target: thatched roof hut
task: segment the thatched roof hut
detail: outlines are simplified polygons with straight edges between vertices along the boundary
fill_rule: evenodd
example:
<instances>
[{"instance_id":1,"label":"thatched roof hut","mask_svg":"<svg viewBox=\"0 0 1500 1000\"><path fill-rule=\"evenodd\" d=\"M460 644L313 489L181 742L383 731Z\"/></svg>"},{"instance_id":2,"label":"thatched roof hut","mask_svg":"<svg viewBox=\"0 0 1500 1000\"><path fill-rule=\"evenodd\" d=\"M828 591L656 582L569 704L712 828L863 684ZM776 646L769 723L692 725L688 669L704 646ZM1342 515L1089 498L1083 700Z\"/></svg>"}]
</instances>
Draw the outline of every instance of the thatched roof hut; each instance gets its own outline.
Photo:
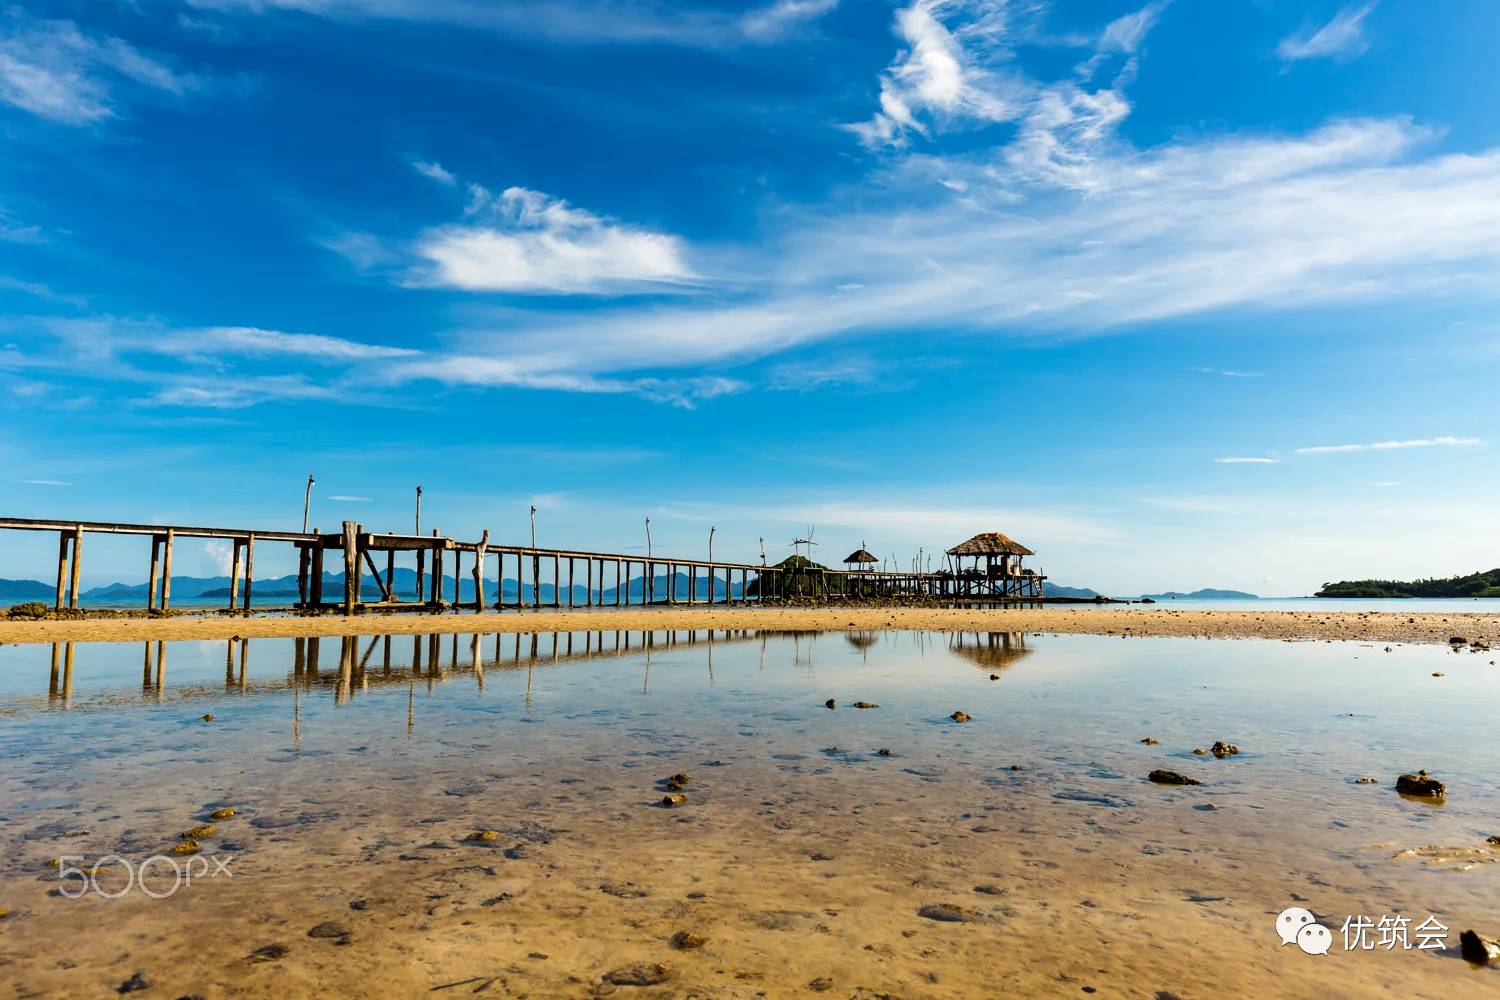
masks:
<instances>
[{"instance_id":1,"label":"thatched roof hut","mask_svg":"<svg viewBox=\"0 0 1500 1000\"><path fill-rule=\"evenodd\" d=\"M982 532L962 543L947 550L947 554L955 556L981 556L1004 555L1029 556L1036 553L1000 532Z\"/></svg>"},{"instance_id":2,"label":"thatched roof hut","mask_svg":"<svg viewBox=\"0 0 1500 1000\"><path fill-rule=\"evenodd\" d=\"M847 556L841 561L847 565L865 565L878 563L879 559L863 547Z\"/></svg>"}]
</instances>

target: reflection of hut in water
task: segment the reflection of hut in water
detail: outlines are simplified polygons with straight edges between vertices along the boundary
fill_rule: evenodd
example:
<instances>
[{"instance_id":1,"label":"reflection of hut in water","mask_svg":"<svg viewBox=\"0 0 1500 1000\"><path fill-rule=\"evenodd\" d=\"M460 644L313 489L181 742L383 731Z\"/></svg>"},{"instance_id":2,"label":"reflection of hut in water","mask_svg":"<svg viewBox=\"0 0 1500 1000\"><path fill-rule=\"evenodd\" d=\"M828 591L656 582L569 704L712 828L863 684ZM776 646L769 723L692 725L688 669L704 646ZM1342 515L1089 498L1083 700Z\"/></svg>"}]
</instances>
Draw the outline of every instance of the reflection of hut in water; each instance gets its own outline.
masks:
<instances>
[{"instance_id":1,"label":"reflection of hut in water","mask_svg":"<svg viewBox=\"0 0 1500 1000\"><path fill-rule=\"evenodd\" d=\"M983 532L948 550L947 554L953 558L955 597L996 598L1043 598L1045 575L1022 566L1025 557L1035 555L1033 551L1000 532Z\"/></svg>"},{"instance_id":2,"label":"reflection of hut in water","mask_svg":"<svg viewBox=\"0 0 1500 1000\"><path fill-rule=\"evenodd\" d=\"M1007 632L971 633L959 632L950 635L949 648L951 652L988 670L999 670L1009 666L1019 659L1031 653L1032 649L1026 645L1024 632Z\"/></svg>"},{"instance_id":3,"label":"reflection of hut in water","mask_svg":"<svg viewBox=\"0 0 1500 1000\"><path fill-rule=\"evenodd\" d=\"M866 651L876 645L878 641L878 636L876 632L871 630L845 632L845 637L847 642L857 650Z\"/></svg>"}]
</instances>

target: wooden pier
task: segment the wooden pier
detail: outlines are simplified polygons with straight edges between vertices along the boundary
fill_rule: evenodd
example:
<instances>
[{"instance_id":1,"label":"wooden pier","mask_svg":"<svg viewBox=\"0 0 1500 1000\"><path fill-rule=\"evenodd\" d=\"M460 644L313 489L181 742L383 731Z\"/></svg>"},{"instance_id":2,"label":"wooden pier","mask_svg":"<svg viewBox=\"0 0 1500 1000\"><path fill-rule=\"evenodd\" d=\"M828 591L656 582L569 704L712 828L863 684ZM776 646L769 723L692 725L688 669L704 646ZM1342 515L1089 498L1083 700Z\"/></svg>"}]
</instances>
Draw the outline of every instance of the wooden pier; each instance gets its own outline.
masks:
<instances>
[{"instance_id":1,"label":"wooden pier","mask_svg":"<svg viewBox=\"0 0 1500 1000\"><path fill-rule=\"evenodd\" d=\"M289 610L305 613L327 612L483 610L789 602L937 600L958 603L999 603L1042 600L1044 575L1020 567L1021 557L1033 553L997 532L980 535L949 552L954 567L936 572L894 572L863 568L837 571L796 559L771 566L688 558L493 544L487 529L475 542L443 536L368 532L360 523L344 520L338 533L282 531L0 517L0 530L56 532L59 540L54 608L78 609L84 544L88 535L134 536L150 540L146 610L166 612L171 606L174 547L179 539L212 539L230 542L232 553L226 612L251 613L256 548L272 544L290 544L297 552L297 599ZM398 557L411 556L415 564L415 593L398 595L395 579ZM335 566L341 573L342 594L325 594L326 584ZM512 599L505 592L505 571L513 569L516 588ZM492 604L486 594L485 582L492 571L496 587ZM463 601L461 588L466 579L472 585L473 599ZM974 555L975 566L961 570L962 557Z\"/></svg>"}]
</instances>

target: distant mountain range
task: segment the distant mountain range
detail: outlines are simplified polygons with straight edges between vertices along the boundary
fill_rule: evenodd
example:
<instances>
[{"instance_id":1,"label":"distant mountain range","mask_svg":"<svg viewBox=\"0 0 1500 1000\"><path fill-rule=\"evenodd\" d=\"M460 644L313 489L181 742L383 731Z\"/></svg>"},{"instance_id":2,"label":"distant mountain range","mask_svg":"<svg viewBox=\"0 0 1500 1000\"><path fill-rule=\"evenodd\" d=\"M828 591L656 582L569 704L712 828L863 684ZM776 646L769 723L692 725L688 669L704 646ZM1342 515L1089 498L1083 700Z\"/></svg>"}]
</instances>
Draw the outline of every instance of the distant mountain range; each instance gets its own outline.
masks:
<instances>
[{"instance_id":1,"label":"distant mountain range","mask_svg":"<svg viewBox=\"0 0 1500 1000\"><path fill-rule=\"evenodd\" d=\"M227 605L231 581L227 576L203 578L173 575L172 584L173 601L224 601ZM107 602L114 604L137 601L144 605L150 584L115 583L80 591L80 603ZM0 580L0 602L41 601L51 602L55 597L56 585L34 580ZM283 598L294 601L298 594L295 574L276 578L256 579L252 592L254 599ZM391 582L398 598L415 600L416 574L412 568L397 568ZM484 583L486 601L493 602L503 587L506 603L515 603L520 588L516 580L508 578L499 583L487 579ZM323 574L323 599L336 600L343 596L344 575ZM639 601L646 593L646 577L635 577L626 581L621 595ZM553 583L543 581L535 595L541 604L553 604L558 591ZM473 578L466 572L460 582L460 602L474 601ZM381 592L368 575L362 583L362 599L372 601L381 599ZM677 573L675 593L679 600L687 600L690 582L686 573ZM576 579L572 588L574 605L583 605L588 593L586 585ZM655 577L655 595L659 601L668 593L668 574ZM708 599L707 579L701 574L697 577L696 600ZM453 601L452 575L445 574L444 599ZM602 603L614 603L616 587L604 588ZM528 604L535 598L531 581L525 584L525 598ZM723 599L723 580L718 578L714 591L715 599ZM742 597L740 583L736 578L731 589L733 599ZM567 604L568 587L561 588L562 603ZM595 601L602 600L595 586Z\"/></svg>"},{"instance_id":2,"label":"distant mountain range","mask_svg":"<svg viewBox=\"0 0 1500 1000\"><path fill-rule=\"evenodd\" d=\"M1188 593L1171 591L1162 593L1141 595L1142 597L1157 601L1180 600L1252 600L1259 599L1258 595L1242 591L1208 588L1204 588Z\"/></svg>"}]
</instances>

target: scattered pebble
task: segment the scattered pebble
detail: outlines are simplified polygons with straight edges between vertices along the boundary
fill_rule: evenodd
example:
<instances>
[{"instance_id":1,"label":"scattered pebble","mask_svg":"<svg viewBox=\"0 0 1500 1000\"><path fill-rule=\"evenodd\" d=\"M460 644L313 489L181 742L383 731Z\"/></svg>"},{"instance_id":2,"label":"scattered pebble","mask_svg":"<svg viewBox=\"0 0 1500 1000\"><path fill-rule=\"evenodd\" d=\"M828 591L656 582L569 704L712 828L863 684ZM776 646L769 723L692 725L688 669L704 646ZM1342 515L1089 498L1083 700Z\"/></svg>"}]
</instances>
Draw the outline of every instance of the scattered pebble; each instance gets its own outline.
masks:
<instances>
[{"instance_id":1,"label":"scattered pebble","mask_svg":"<svg viewBox=\"0 0 1500 1000\"><path fill-rule=\"evenodd\" d=\"M190 855L198 853L201 849L194 839L185 839L170 849L170 853L176 855Z\"/></svg>"},{"instance_id":2,"label":"scattered pebble","mask_svg":"<svg viewBox=\"0 0 1500 1000\"><path fill-rule=\"evenodd\" d=\"M1201 747L1196 747L1192 752L1193 754L1201 756L1206 754L1208 751Z\"/></svg>"},{"instance_id":3,"label":"scattered pebble","mask_svg":"<svg viewBox=\"0 0 1500 1000\"><path fill-rule=\"evenodd\" d=\"M210 815L210 818L216 820L223 820L231 818L237 814L235 809L230 807L224 807L213 811Z\"/></svg>"},{"instance_id":4,"label":"scattered pebble","mask_svg":"<svg viewBox=\"0 0 1500 1000\"><path fill-rule=\"evenodd\" d=\"M943 903L925 905L918 910L918 915L929 920L940 922L968 922L974 919L973 912L956 904Z\"/></svg>"},{"instance_id":5,"label":"scattered pebble","mask_svg":"<svg viewBox=\"0 0 1500 1000\"><path fill-rule=\"evenodd\" d=\"M685 804L686 800L686 796L679 793L671 793L664 796L661 801L661 805L665 808L673 808Z\"/></svg>"},{"instance_id":6,"label":"scattered pebble","mask_svg":"<svg viewBox=\"0 0 1500 1000\"><path fill-rule=\"evenodd\" d=\"M812 980L807 984L807 988L811 991L816 992L825 992L833 988L833 982L830 978L824 977L819 977Z\"/></svg>"},{"instance_id":7,"label":"scattered pebble","mask_svg":"<svg viewBox=\"0 0 1500 1000\"><path fill-rule=\"evenodd\" d=\"M340 944L347 944L350 937L350 931L338 922L326 921L314 926L307 932L307 936L316 939L331 939Z\"/></svg>"},{"instance_id":8,"label":"scattered pebble","mask_svg":"<svg viewBox=\"0 0 1500 1000\"><path fill-rule=\"evenodd\" d=\"M288 955L289 949L286 945L278 943L272 943L256 949L246 957L246 961L252 963L259 963L278 960Z\"/></svg>"},{"instance_id":9,"label":"scattered pebble","mask_svg":"<svg viewBox=\"0 0 1500 1000\"><path fill-rule=\"evenodd\" d=\"M1466 960L1477 965L1500 964L1500 940L1484 938L1471 928L1462 932L1460 936L1460 954Z\"/></svg>"},{"instance_id":10,"label":"scattered pebble","mask_svg":"<svg viewBox=\"0 0 1500 1000\"><path fill-rule=\"evenodd\" d=\"M670 943L673 948L680 950L692 950L702 948L706 943L706 938L686 930L679 930L670 938Z\"/></svg>"},{"instance_id":11,"label":"scattered pebble","mask_svg":"<svg viewBox=\"0 0 1500 1000\"><path fill-rule=\"evenodd\" d=\"M136 971L131 977L120 984L116 989L117 994L125 994L149 989L151 985L142 972Z\"/></svg>"},{"instance_id":12,"label":"scattered pebble","mask_svg":"<svg viewBox=\"0 0 1500 1000\"><path fill-rule=\"evenodd\" d=\"M639 963L609 971L602 977L606 983L619 986L649 986L661 984L671 979L673 974L669 968L660 964Z\"/></svg>"},{"instance_id":13,"label":"scattered pebble","mask_svg":"<svg viewBox=\"0 0 1500 1000\"><path fill-rule=\"evenodd\" d=\"M1157 769L1149 773L1148 779L1154 783L1170 785L1202 785L1201 781L1174 771L1163 769Z\"/></svg>"},{"instance_id":14,"label":"scattered pebble","mask_svg":"<svg viewBox=\"0 0 1500 1000\"><path fill-rule=\"evenodd\" d=\"M856 701L853 706L857 709L871 709L878 708L881 707L877 704L861 701Z\"/></svg>"},{"instance_id":15,"label":"scattered pebble","mask_svg":"<svg viewBox=\"0 0 1500 1000\"><path fill-rule=\"evenodd\" d=\"M877 755L884 757L888 757L892 755L892 751L888 748L881 748L877 750Z\"/></svg>"},{"instance_id":16,"label":"scattered pebble","mask_svg":"<svg viewBox=\"0 0 1500 1000\"><path fill-rule=\"evenodd\" d=\"M1361 785L1373 785L1378 783L1377 779L1370 777L1361 777L1354 780L1354 784Z\"/></svg>"},{"instance_id":17,"label":"scattered pebble","mask_svg":"<svg viewBox=\"0 0 1500 1000\"><path fill-rule=\"evenodd\" d=\"M201 720L205 722L211 722L215 721L215 717L213 713L207 713L201 716Z\"/></svg>"},{"instance_id":18,"label":"scattered pebble","mask_svg":"<svg viewBox=\"0 0 1500 1000\"><path fill-rule=\"evenodd\" d=\"M1240 752L1238 747L1232 744L1221 741L1217 741L1210 747L1210 751L1216 758L1222 758L1226 756L1236 755Z\"/></svg>"},{"instance_id":19,"label":"scattered pebble","mask_svg":"<svg viewBox=\"0 0 1500 1000\"><path fill-rule=\"evenodd\" d=\"M479 830L470 834L466 839L470 841L481 842L492 842L498 840L500 833L494 830Z\"/></svg>"},{"instance_id":20,"label":"scattered pebble","mask_svg":"<svg viewBox=\"0 0 1500 1000\"><path fill-rule=\"evenodd\" d=\"M825 707L831 710L836 709L837 705L836 699L830 698L825 701Z\"/></svg>"},{"instance_id":21,"label":"scattered pebble","mask_svg":"<svg viewBox=\"0 0 1500 1000\"><path fill-rule=\"evenodd\" d=\"M989 674L989 680L996 681L1000 679L999 674Z\"/></svg>"},{"instance_id":22,"label":"scattered pebble","mask_svg":"<svg viewBox=\"0 0 1500 1000\"><path fill-rule=\"evenodd\" d=\"M213 837L216 835L216 827L211 824L202 824L185 831L182 835L183 841L191 841Z\"/></svg>"},{"instance_id":23,"label":"scattered pebble","mask_svg":"<svg viewBox=\"0 0 1500 1000\"><path fill-rule=\"evenodd\" d=\"M956 723L965 723L971 721L972 717L968 714L962 711L956 711L949 717Z\"/></svg>"},{"instance_id":24,"label":"scattered pebble","mask_svg":"<svg viewBox=\"0 0 1500 1000\"><path fill-rule=\"evenodd\" d=\"M1158 745L1159 741L1154 738L1148 736L1139 740L1140 743L1149 746L1153 746Z\"/></svg>"}]
</instances>

